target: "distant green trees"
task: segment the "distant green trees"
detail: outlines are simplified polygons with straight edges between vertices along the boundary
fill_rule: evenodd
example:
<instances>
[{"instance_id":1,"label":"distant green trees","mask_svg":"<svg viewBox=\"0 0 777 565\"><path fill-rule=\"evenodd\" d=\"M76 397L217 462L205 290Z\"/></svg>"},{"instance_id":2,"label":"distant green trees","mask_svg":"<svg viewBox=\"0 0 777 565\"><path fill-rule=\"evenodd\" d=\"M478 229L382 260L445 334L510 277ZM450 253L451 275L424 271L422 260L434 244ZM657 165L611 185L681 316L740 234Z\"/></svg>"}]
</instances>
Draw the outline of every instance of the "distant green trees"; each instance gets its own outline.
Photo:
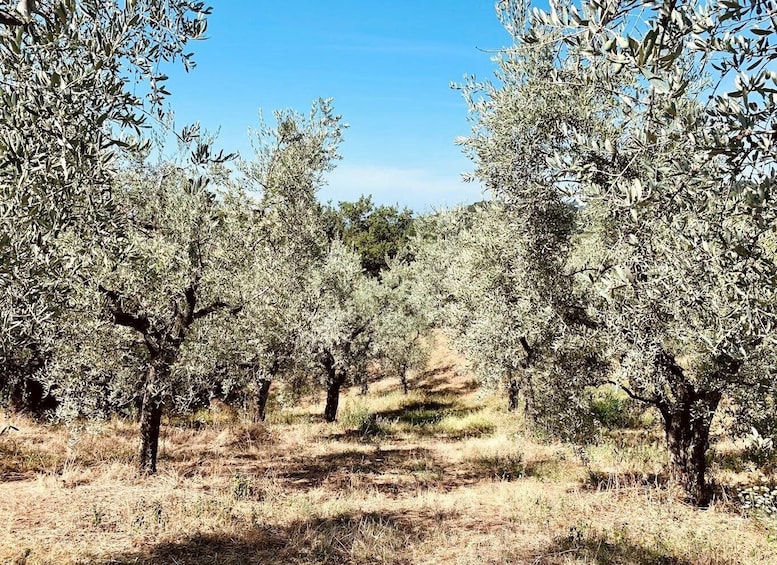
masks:
<instances>
[{"instance_id":1,"label":"distant green trees","mask_svg":"<svg viewBox=\"0 0 777 565\"><path fill-rule=\"evenodd\" d=\"M324 221L325 229L330 238L337 238L360 255L363 268L369 276L378 277L381 271L388 267L388 261L394 258L405 249L414 232L413 225L413 212L406 208L402 210L395 206L374 206L371 196L362 196L355 202L340 202L338 207L328 206L324 207Z\"/></svg>"}]
</instances>

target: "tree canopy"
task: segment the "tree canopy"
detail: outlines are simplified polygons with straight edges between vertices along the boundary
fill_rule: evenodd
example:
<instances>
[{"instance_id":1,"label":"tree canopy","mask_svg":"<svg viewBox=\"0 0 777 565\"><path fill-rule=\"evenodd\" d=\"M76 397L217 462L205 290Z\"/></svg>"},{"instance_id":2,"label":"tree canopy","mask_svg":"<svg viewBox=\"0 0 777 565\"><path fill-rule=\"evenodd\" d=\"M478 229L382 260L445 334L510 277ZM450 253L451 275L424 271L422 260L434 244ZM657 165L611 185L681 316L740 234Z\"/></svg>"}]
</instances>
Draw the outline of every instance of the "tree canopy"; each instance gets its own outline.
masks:
<instances>
[{"instance_id":1,"label":"tree canopy","mask_svg":"<svg viewBox=\"0 0 777 565\"><path fill-rule=\"evenodd\" d=\"M388 267L388 262L406 249L407 244L413 233L413 212L406 208L401 210L396 206L374 205L371 196L363 196L354 202L341 201L338 207L327 206L324 211L325 228L330 238L338 238L348 247L360 254L362 265L367 274L373 277L378 277L380 273Z\"/></svg>"},{"instance_id":2,"label":"tree canopy","mask_svg":"<svg viewBox=\"0 0 777 565\"><path fill-rule=\"evenodd\" d=\"M0 364L12 387L43 363L51 317L65 304L70 282L66 275L74 272L87 257L67 254L58 241L62 233L78 231L86 239L109 229L113 210L112 192L123 160L145 152L151 127L167 120L164 102L168 94L160 67L180 60L187 70L195 65L187 45L203 37L210 8L202 2L178 0L138 0L131 2L84 0L60 0L42 6L21 26L0 28L0 67L2 74L0 113L0 145L4 151L0 167Z\"/></svg>"},{"instance_id":3,"label":"tree canopy","mask_svg":"<svg viewBox=\"0 0 777 565\"><path fill-rule=\"evenodd\" d=\"M616 383L632 397L657 407L663 418L674 474L698 503L708 497L705 473L710 424L723 395L745 389L770 393L768 371L773 355L775 268L770 235L775 228L774 206L769 202L775 176L771 135L774 106L768 63L774 59L773 23L764 3L714 3L706 7L694 2L551 2L549 12L533 9L529 2L507 1L499 3L503 20L516 42L497 57L499 82L480 84L472 80L464 88L475 123L472 137L461 141L476 163L475 175L506 203L530 280L516 282L532 299L538 313L547 303L554 312L557 341L551 349L557 368L546 376L567 390L603 382ZM528 316L523 321L538 328L541 322ZM737 71L733 85L726 78Z\"/></svg>"}]
</instances>

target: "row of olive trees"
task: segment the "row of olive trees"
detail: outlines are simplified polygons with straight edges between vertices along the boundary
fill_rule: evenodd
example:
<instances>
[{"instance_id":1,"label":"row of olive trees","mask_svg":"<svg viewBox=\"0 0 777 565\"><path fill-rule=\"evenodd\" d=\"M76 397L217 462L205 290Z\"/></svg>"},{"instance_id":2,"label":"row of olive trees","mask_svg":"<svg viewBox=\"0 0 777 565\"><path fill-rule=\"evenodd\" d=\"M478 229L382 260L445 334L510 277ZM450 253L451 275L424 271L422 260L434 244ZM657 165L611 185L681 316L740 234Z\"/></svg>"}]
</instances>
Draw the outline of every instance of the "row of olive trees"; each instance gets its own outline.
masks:
<instances>
[{"instance_id":1,"label":"row of olive trees","mask_svg":"<svg viewBox=\"0 0 777 565\"><path fill-rule=\"evenodd\" d=\"M497 7L515 42L497 57L497 81L462 85L474 123L473 134L461 142L475 163L475 175L499 200L459 234L452 234L444 262L430 250L432 268L450 270L438 293L458 343L491 378L523 386L528 402L548 404L547 414L568 415L587 387L609 382L661 413L673 475L696 502L704 503L711 495L706 475L711 423L724 398L738 412L736 425L743 427L773 406L777 275L774 250L777 210L773 202L775 182L776 77L769 67L777 57L775 20L769 2L686 2L630 0L551 1L549 11L531 10L532 2L504 0Z\"/></svg>"},{"instance_id":2,"label":"row of olive trees","mask_svg":"<svg viewBox=\"0 0 777 565\"><path fill-rule=\"evenodd\" d=\"M102 416L114 413L138 413L141 433L140 469L154 473L163 411L185 411L216 391L236 390L254 395L256 416L263 419L270 383L291 374L317 375L327 387L326 419L335 420L340 387L365 379L365 364L372 358L398 359L402 377L417 357L396 347L397 333L377 323L399 286L382 285L363 274L361 257L327 236L326 221L314 196L335 163L343 127L328 101L316 102L309 116L278 112L273 128L263 124L256 135L255 158L234 168L224 154L212 154L208 140L192 127L178 135L183 149L181 162L150 163L147 152L154 128L169 121L162 104L167 92L158 65L181 58L188 69L193 63L184 50L188 41L202 37L209 9L203 3L174 0L144 0L130 3L59 0L19 31L0 30L3 105L0 135L4 149L0 206L0 386L5 400L21 406L38 404L44 395L57 402L60 416ZM418 323L405 325L417 343ZM38 398L24 397L34 388Z\"/></svg>"},{"instance_id":3,"label":"row of olive trees","mask_svg":"<svg viewBox=\"0 0 777 565\"><path fill-rule=\"evenodd\" d=\"M141 162L120 172L112 197L114 206L111 224L88 243L66 230L56 239L65 256L83 256L88 245L95 260L80 267L69 296L69 308L56 317L59 330L51 340L48 361L37 376L60 402L59 415L93 417L139 409L141 443L139 465L142 472L155 473L162 416L166 409L184 414L210 395L227 391L253 397L256 417L263 420L271 382L282 380L309 388L321 383L326 391L325 420L335 421L342 386L367 381L367 363L382 357L409 368L417 357L394 346L399 329L412 326L420 334L418 316L399 327L380 325L381 316L402 301L393 299L401 286L382 284L364 273L359 255L327 237L315 194L336 159L343 126L328 101L317 101L307 117L291 112L277 113L274 128L263 124L256 137L256 157L232 172L219 162L204 165L164 163L153 167ZM206 146L195 139L193 155L207 154Z\"/></svg>"}]
</instances>

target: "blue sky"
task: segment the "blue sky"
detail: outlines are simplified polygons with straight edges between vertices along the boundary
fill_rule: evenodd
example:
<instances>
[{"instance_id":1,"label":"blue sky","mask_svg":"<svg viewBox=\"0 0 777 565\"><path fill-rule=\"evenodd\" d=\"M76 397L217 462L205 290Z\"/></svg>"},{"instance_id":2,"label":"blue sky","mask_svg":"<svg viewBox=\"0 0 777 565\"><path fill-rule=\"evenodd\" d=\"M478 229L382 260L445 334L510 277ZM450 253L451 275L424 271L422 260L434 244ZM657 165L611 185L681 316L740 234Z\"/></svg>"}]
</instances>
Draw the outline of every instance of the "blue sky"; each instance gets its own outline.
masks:
<instances>
[{"instance_id":1,"label":"blue sky","mask_svg":"<svg viewBox=\"0 0 777 565\"><path fill-rule=\"evenodd\" d=\"M219 131L219 146L251 156L248 129L257 127L260 108L268 118L275 109L292 108L306 113L315 98L332 96L336 110L349 125L341 151L343 158L321 194L322 200L355 200L361 194L371 194L376 202L410 207L419 212L483 198L479 186L462 184L460 174L472 167L452 140L469 132L466 109L460 94L449 87L451 82L461 81L466 73L485 79L493 75L492 51L509 43L509 37L497 20L493 0L360 0L297 0L293 2L225 0L215 4L206 41L193 44L198 66L191 73L170 69L171 102L178 125L198 121L210 132Z\"/></svg>"}]
</instances>

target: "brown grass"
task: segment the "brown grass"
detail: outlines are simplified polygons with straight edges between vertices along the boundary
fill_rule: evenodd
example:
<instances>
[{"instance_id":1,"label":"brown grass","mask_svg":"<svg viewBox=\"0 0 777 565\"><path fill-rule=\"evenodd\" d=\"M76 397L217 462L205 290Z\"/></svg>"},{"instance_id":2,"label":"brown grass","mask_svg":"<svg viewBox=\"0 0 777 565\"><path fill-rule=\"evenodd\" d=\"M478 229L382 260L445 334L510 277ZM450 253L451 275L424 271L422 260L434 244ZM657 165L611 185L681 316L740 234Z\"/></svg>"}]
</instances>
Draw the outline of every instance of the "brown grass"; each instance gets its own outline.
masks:
<instances>
[{"instance_id":1,"label":"brown grass","mask_svg":"<svg viewBox=\"0 0 777 565\"><path fill-rule=\"evenodd\" d=\"M0 563L155 563L265 563L380 563L479 564L484 563L719 564L775 562L774 522L746 517L724 494L706 511L684 505L662 478L665 455L652 430L619 432L599 445L585 448L539 441L528 432L521 417L503 411L504 399L479 392L449 352L438 347L426 372L416 377L410 395L401 394L396 383L382 382L364 397L354 389L343 396L339 424L327 425L320 421L321 404L303 406L263 427L232 418L211 420L201 429L165 426L158 476L141 480L134 475L135 424L124 422L45 427L24 419L0 417L0 427L12 421L20 429L0 436ZM723 484L746 484L749 470L735 464L736 446L722 443L723 463L714 465L716 479Z\"/></svg>"}]
</instances>

